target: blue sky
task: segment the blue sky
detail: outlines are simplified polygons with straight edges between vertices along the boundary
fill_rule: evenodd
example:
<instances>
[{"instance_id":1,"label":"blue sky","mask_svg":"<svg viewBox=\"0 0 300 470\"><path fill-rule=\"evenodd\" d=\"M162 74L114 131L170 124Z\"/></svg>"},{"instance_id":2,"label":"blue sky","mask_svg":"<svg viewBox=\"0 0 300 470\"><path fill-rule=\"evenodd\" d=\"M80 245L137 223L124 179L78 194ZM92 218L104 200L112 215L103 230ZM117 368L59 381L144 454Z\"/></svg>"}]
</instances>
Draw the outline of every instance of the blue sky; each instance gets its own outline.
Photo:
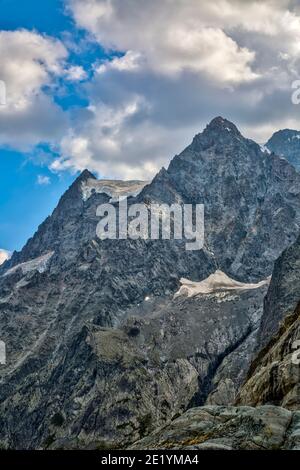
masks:
<instances>
[{"instance_id":1,"label":"blue sky","mask_svg":"<svg viewBox=\"0 0 300 470\"><path fill-rule=\"evenodd\" d=\"M28 0L24 1L20 0L0 0L1 19L0 19L1 29L13 30L21 27L28 29L36 29L42 32L52 35L59 35L64 31L72 28L72 19L64 14L65 8L64 2L61 0L42 0L44 1Z\"/></svg>"},{"instance_id":2,"label":"blue sky","mask_svg":"<svg viewBox=\"0 0 300 470\"><path fill-rule=\"evenodd\" d=\"M68 172L54 173L42 162L36 156L37 152L36 148L23 151L17 151L7 146L0 146L0 249L4 249L9 251L20 250L28 239L35 232L39 225L54 209L60 197L80 172ZM69 34L75 40L83 40L85 33L77 30L71 17L66 14L64 1L58 0L45 0L41 1L31 0L0 0L0 30L8 30L13 31L22 28L59 38L64 37ZM77 90L73 83L63 83L65 89L63 93L54 94L53 99L64 109L87 105L83 93ZM75 64L83 64L88 72L91 63L106 56L100 46L91 41L83 52L71 52L69 62ZM39 181L45 181L42 185Z\"/></svg>"},{"instance_id":3,"label":"blue sky","mask_svg":"<svg viewBox=\"0 0 300 470\"><path fill-rule=\"evenodd\" d=\"M6 85L6 104L0 106L0 250L19 250L57 203L60 196L83 169L87 168L99 177L149 180L193 139L213 117L221 115L237 124L244 135L263 144L277 129L288 128L300 129L300 107L291 103L292 83L300 77L300 0L269 0L265 2L237 0L214 0L210 2L197 2L191 0L35 0L0 0L0 81Z\"/></svg>"}]
</instances>

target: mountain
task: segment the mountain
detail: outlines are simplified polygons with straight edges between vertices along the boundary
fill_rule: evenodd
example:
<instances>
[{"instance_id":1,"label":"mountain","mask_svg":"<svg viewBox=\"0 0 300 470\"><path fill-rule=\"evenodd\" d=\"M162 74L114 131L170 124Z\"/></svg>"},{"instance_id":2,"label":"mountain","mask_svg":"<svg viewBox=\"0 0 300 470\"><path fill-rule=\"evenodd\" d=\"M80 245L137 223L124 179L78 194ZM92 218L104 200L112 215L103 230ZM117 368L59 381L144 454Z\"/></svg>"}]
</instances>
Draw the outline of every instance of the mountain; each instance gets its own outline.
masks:
<instances>
[{"instance_id":1,"label":"mountain","mask_svg":"<svg viewBox=\"0 0 300 470\"><path fill-rule=\"evenodd\" d=\"M44 366L41 359L38 374L38 385L30 386L36 375L36 371L30 371L26 384L17 385L12 395L3 402L1 410L3 417L11 416L9 411L16 409L22 412L22 425L14 433L15 447L86 448L113 448L128 445L192 406L204 404L207 399L222 398L224 402L232 402L243 380L254 349L256 333L262 313L262 302L267 286L238 292L217 291L192 298L151 298L128 310L115 328L101 327L91 323L84 326L79 336L74 338L64 356ZM228 359L234 353L234 363L229 363L225 371L226 381L222 375L217 381L211 382L224 358ZM36 357L43 357L47 352L44 345L36 351ZM30 401L30 410L23 411L23 406L18 400L19 393L27 406ZM238 354L243 344L243 355ZM36 419L41 425L36 429ZM53 334L58 327L54 325ZM3 444L9 444L2 438Z\"/></svg>"},{"instance_id":2,"label":"mountain","mask_svg":"<svg viewBox=\"0 0 300 470\"><path fill-rule=\"evenodd\" d=\"M299 174L287 161L274 155L268 155L263 152L258 144L242 136L234 124L218 116L213 120L201 134L196 135L191 145L173 159L168 169L160 172L150 185L145 187L139 198L157 199L169 203L177 200L186 203L203 203L205 207L205 223L206 245L213 254L218 267L224 272L241 281L256 282L267 277L271 274L274 262L285 248L293 242L299 233L300 195Z\"/></svg>"},{"instance_id":3,"label":"mountain","mask_svg":"<svg viewBox=\"0 0 300 470\"><path fill-rule=\"evenodd\" d=\"M274 262L283 251L296 240L300 225L300 176L286 160L264 153L256 143L243 137L234 124L220 117L213 120L180 155L175 156L167 169L162 169L150 183L98 181L89 171L85 170L62 197L52 215L46 219L23 249L0 267L0 338L7 344L7 364L0 367L0 441L4 447L22 448L126 446L190 407L206 404L229 404L233 402L251 361L263 312L263 301ZM205 242L202 250L186 251L185 240L100 240L96 235L98 204L110 202L117 208L116 196L128 194L128 206L137 203L203 203L205 207ZM196 290L196 295L181 296L180 283L181 278Z\"/></svg>"},{"instance_id":4,"label":"mountain","mask_svg":"<svg viewBox=\"0 0 300 470\"><path fill-rule=\"evenodd\" d=\"M289 129L284 129L286 130L281 130L274 133L265 146L268 150L275 153L280 156L284 157L300 172L300 131L293 130Z\"/></svg>"}]
</instances>

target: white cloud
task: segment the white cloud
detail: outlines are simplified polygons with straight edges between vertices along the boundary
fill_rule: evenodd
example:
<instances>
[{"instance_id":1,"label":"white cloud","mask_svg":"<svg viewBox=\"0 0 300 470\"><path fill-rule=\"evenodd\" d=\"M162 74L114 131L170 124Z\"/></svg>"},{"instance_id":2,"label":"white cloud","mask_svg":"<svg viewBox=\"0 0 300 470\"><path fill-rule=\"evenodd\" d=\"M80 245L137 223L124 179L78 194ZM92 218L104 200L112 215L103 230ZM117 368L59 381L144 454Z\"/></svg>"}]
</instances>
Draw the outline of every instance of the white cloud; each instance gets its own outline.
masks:
<instances>
[{"instance_id":1,"label":"white cloud","mask_svg":"<svg viewBox=\"0 0 300 470\"><path fill-rule=\"evenodd\" d=\"M136 1L112 0L70 0L70 6L78 25L90 31L104 47L126 52L136 56L143 56L149 68L157 73L170 75L177 74L185 70L190 70L196 73L205 73L217 82L226 83L237 83L252 80L258 76L250 68L256 54L246 47L241 47L229 36L222 30L219 11L210 11L205 2L196 2L192 0L170 0ZM228 2L220 2L226 5Z\"/></svg>"},{"instance_id":2,"label":"white cloud","mask_svg":"<svg viewBox=\"0 0 300 470\"><path fill-rule=\"evenodd\" d=\"M288 124L300 128L299 108L290 104L291 83L296 75L300 61L300 2L284 0L249 1L233 0L216 0L209 2L190 0L87 0L69 0L69 6L78 26L87 30L105 48L115 55L110 59L94 66L94 76L86 88L90 104L88 108L73 114L73 125L61 142L61 156L51 165L54 170L89 168L104 176L147 179L190 141L195 133L200 131L209 120L217 115L222 115L236 122L245 135L263 142L277 129Z\"/></svg>"},{"instance_id":3,"label":"white cloud","mask_svg":"<svg viewBox=\"0 0 300 470\"><path fill-rule=\"evenodd\" d=\"M41 92L42 86L51 84L51 75L61 75L63 70L63 62L67 57L68 53L62 43L55 39L25 30L18 30L16 31L0 31L0 49L1 71L1 79L6 82L7 92L7 100L8 110L15 111L23 109L31 103L35 96Z\"/></svg>"},{"instance_id":4,"label":"white cloud","mask_svg":"<svg viewBox=\"0 0 300 470\"><path fill-rule=\"evenodd\" d=\"M201 45L197 39L199 34L207 28L223 30L230 33L237 29L275 38L280 36L285 39L281 46L299 52L299 2L286 0L266 0L262 2L257 0L218 0L202 2L193 0L134 0L69 0L69 5L78 24L92 33L102 45L108 48L122 50L142 50L149 56L156 56L159 63L161 50L169 52L171 58L178 53L179 62L181 51L187 45L188 55L201 51ZM183 42L176 42L179 36ZM216 48L220 47L217 41ZM199 60L195 55L194 60Z\"/></svg>"},{"instance_id":5,"label":"white cloud","mask_svg":"<svg viewBox=\"0 0 300 470\"><path fill-rule=\"evenodd\" d=\"M2 249L0 249L0 265L2 265L5 261L9 259L11 255L11 253L6 250Z\"/></svg>"},{"instance_id":6,"label":"white cloud","mask_svg":"<svg viewBox=\"0 0 300 470\"><path fill-rule=\"evenodd\" d=\"M78 120L78 125L61 141L61 157L52 162L51 171L61 171L67 169L73 171L88 168L102 176L111 177L121 177L127 179L132 179L136 178L143 179L155 174L158 168L166 163L166 156L182 142L184 130L178 132L178 139L174 138L173 132L165 130L150 120L144 118L147 113L147 103L137 96L127 102L115 107L110 107L100 103L90 107L88 118ZM174 145L169 145L172 139Z\"/></svg>"},{"instance_id":7,"label":"white cloud","mask_svg":"<svg viewBox=\"0 0 300 470\"><path fill-rule=\"evenodd\" d=\"M111 60L106 61L98 67L96 67L96 72L100 74L106 72L110 70L127 71L136 71L142 67L142 58L141 54L128 50L124 56L120 57L116 57Z\"/></svg>"},{"instance_id":8,"label":"white cloud","mask_svg":"<svg viewBox=\"0 0 300 470\"><path fill-rule=\"evenodd\" d=\"M87 78L87 74L83 68L84 67L78 66L70 66L66 71L65 75L67 80L76 82L77 81L82 81L86 79Z\"/></svg>"},{"instance_id":9,"label":"white cloud","mask_svg":"<svg viewBox=\"0 0 300 470\"><path fill-rule=\"evenodd\" d=\"M51 182L50 177L49 177L45 175L38 175L37 178L37 184L40 185L49 185Z\"/></svg>"},{"instance_id":10,"label":"white cloud","mask_svg":"<svg viewBox=\"0 0 300 470\"><path fill-rule=\"evenodd\" d=\"M56 77L65 75L65 63L68 53L64 46L59 40L33 32L25 30L17 30L15 31L0 31L0 47L1 79L6 83L6 105L0 107L0 144L22 149L34 145L43 140L50 140L61 135L66 123L66 118L61 110L44 90L45 86L52 87Z\"/></svg>"},{"instance_id":11,"label":"white cloud","mask_svg":"<svg viewBox=\"0 0 300 470\"><path fill-rule=\"evenodd\" d=\"M206 123L216 115L222 115L236 122L248 136L264 142L275 129L290 124L300 128L299 108L290 104L291 83L297 75L300 62L300 1L276 0L257 1L219 0L203 2L191 0L67 0L78 27L86 29L104 48L113 52L112 59L94 64L94 76L90 80L82 66L67 64L68 52L61 41L35 32L25 31L0 31L0 78L7 83L8 106L0 108L0 144L28 150L40 142L49 142L61 155L50 165L53 171L89 169L105 176L148 179L177 152L181 150ZM67 82L78 82L76 88L83 90L89 101L89 107L64 111L52 100L61 79Z\"/></svg>"}]
</instances>

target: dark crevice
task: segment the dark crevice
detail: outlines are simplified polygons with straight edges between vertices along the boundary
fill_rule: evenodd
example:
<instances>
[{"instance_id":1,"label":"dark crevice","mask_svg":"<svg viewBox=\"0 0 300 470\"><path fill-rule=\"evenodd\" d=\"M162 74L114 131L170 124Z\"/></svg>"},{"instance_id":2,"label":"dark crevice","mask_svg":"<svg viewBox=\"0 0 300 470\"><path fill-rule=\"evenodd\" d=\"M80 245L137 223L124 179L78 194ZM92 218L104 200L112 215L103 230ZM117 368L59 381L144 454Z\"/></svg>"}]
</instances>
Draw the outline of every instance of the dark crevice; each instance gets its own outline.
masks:
<instances>
[{"instance_id":1,"label":"dark crevice","mask_svg":"<svg viewBox=\"0 0 300 470\"><path fill-rule=\"evenodd\" d=\"M251 335L254 330L250 325L245 333L235 342L229 346L211 362L208 368L207 375L203 379L198 375L198 390L189 402L188 409L204 405L209 395L213 390L213 380L219 368L226 357L231 354L240 347L243 342Z\"/></svg>"}]
</instances>

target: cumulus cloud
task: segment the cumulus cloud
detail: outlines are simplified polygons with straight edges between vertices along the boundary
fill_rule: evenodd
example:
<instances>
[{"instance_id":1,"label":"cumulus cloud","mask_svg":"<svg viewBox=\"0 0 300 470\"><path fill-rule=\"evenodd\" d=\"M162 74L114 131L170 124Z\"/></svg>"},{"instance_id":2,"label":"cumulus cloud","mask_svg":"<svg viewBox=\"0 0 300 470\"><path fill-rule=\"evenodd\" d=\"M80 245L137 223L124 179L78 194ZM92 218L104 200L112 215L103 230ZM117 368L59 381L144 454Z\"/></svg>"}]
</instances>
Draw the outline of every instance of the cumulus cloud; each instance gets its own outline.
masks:
<instances>
[{"instance_id":1,"label":"cumulus cloud","mask_svg":"<svg viewBox=\"0 0 300 470\"><path fill-rule=\"evenodd\" d=\"M218 17L216 22L210 21L213 17L221 15L217 8L214 12L207 8L206 2L183 1L179 0L162 2L158 0L149 1L99 0L70 0L70 6L73 12L75 19L80 26L89 30L104 47L124 51L131 51L131 57L138 54L144 57L147 66L155 72L161 74L174 75L186 70L190 70L196 73L206 73L214 80L227 83L237 83L255 79L257 75L251 70L251 64L255 57L255 52L240 46L228 35L223 30Z\"/></svg>"},{"instance_id":2,"label":"cumulus cloud","mask_svg":"<svg viewBox=\"0 0 300 470\"><path fill-rule=\"evenodd\" d=\"M106 72L110 70L127 71L136 71L146 64L143 64L142 56L138 53L130 50L125 53L125 55L121 57L115 57L111 60L107 60L99 66L95 68L96 72L100 74Z\"/></svg>"},{"instance_id":3,"label":"cumulus cloud","mask_svg":"<svg viewBox=\"0 0 300 470\"><path fill-rule=\"evenodd\" d=\"M299 2L284 0L249 1L231 0L215 0L211 2L197 2L189 0L69 0L68 4L78 26L87 30L101 46L112 52L112 59L94 65L94 77L85 87L89 100L89 107L72 115L73 125L61 142L61 155L52 165L53 170L90 168L103 176L110 176L147 179L152 175L176 153L189 143L195 133L200 131L211 118L221 114L237 123L247 136L263 143L276 129L289 126L300 127L298 108L291 104L291 82L297 77L300 54L300 29Z\"/></svg>"},{"instance_id":4,"label":"cumulus cloud","mask_svg":"<svg viewBox=\"0 0 300 470\"><path fill-rule=\"evenodd\" d=\"M5 261L9 259L11 255L11 253L6 250L2 249L0 249L0 265L2 265Z\"/></svg>"},{"instance_id":5,"label":"cumulus cloud","mask_svg":"<svg viewBox=\"0 0 300 470\"><path fill-rule=\"evenodd\" d=\"M52 163L51 170L58 171L68 169L72 171L88 168L102 176L109 177L121 177L126 179L145 178L155 174L158 168L166 163L166 156L181 145L184 137L184 130L178 131L176 139L172 130L166 129L147 116L150 111L147 103L140 96L133 96L127 101L120 102L114 106L108 106L100 102L90 107L87 114L78 116L75 126L61 142L61 156Z\"/></svg>"},{"instance_id":6,"label":"cumulus cloud","mask_svg":"<svg viewBox=\"0 0 300 470\"><path fill-rule=\"evenodd\" d=\"M84 70L82 66L73 66L75 65L71 66L66 70L65 75L67 80L76 82L77 81L82 81L86 79L87 78L87 74L85 70Z\"/></svg>"},{"instance_id":7,"label":"cumulus cloud","mask_svg":"<svg viewBox=\"0 0 300 470\"><path fill-rule=\"evenodd\" d=\"M28 147L42 141L47 141L61 137L67 123L66 117L62 111L54 102L50 95L45 92L45 87L52 87L54 78L65 74L65 63L68 53L64 46L59 40L33 32L25 30L18 30L14 31L0 31L0 50L1 78L6 86L6 105L0 107L0 144L8 145L21 149Z\"/></svg>"},{"instance_id":8,"label":"cumulus cloud","mask_svg":"<svg viewBox=\"0 0 300 470\"><path fill-rule=\"evenodd\" d=\"M170 158L188 144L195 133L200 131L210 119L218 115L223 115L235 122L247 136L263 143L277 128L290 127L300 128L299 108L291 103L291 82L299 76L300 54L300 1L278 0L259 1L255 0L216 0L209 2L189 0L65 0L78 27L86 30L90 38L106 50L110 59L94 61L92 79L80 65L68 65L68 51L61 41L38 33L24 30L0 33L1 78L7 83L8 105L0 109L0 143L24 149L41 142L50 142L58 156L50 165L52 171L76 171L87 167L102 176L149 179L162 165L167 165ZM74 83L89 101L88 106L62 110L53 100L58 80Z\"/></svg>"}]
</instances>

